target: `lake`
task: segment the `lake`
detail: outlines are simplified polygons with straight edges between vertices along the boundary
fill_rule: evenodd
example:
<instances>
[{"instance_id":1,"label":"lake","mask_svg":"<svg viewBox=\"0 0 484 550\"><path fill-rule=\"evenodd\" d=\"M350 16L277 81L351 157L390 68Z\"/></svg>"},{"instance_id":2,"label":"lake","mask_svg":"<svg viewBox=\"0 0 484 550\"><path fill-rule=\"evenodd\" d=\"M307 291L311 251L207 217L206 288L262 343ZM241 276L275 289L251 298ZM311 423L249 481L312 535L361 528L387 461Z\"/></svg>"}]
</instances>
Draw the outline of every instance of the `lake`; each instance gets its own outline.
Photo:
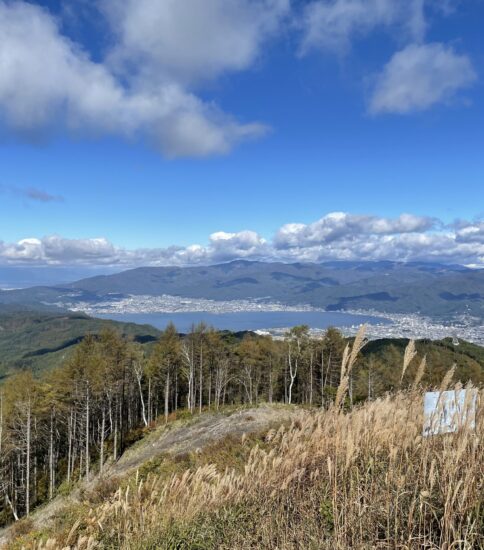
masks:
<instances>
[{"instance_id":1,"label":"lake","mask_svg":"<svg viewBox=\"0 0 484 550\"><path fill-rule=\"evenodd\" d=\"M97 314L97 317L119 321L153 325L157 328L164 329L170 321L174 323L179 332L188 333L192 325L203 322L220 330L240 331L270 329L280 329L304 324L316 329L324 329L331 326L338 327L347 327L364 323L373 324L387 324L391 321L381 317L334 312L305 311L297 312L271 311L269 312L236 312L220 314L205 312L153 313Z\"/></svg>"}]
</instances>

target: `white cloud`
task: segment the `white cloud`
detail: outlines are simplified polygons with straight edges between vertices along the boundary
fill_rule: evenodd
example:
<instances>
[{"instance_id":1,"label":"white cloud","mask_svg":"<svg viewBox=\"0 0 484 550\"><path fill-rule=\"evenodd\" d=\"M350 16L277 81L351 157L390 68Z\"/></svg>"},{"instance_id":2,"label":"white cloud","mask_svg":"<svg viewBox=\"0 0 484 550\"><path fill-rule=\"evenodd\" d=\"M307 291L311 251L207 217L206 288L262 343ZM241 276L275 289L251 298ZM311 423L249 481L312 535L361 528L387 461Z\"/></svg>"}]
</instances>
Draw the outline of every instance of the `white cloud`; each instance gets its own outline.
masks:
<instances>
[{"instance_id":1,"label":"white cloud","mask_svg":"<svg viewBox=\"0 0 484 550\"><path fill-rule=\"evenodd\" d=\"M0 265L77 265L130 267L144 265L160 266L165 265L203 265L239 259L278 261L288 261L367 260L434 261L453 263L484 265L484 223L462 221L451 227L446 227L434 218L404 214L395 218L357 215L335 211L310 224L295 223L283 225L269 242L255 232L249 230L231 233L222 231L211 234L206 245L196 244L187 247L173 246L167 248L130 250L114 246L106 238L84 239L68 239L57 236L24 239L16 243L5 243L0 241Z\"/></svg>"},{"instance_id":2,"label":"white cloud","mask_svg":"<svg viewBox=\"0 0 484 550\"><path fill-rule=\"evenodd\" d=\"M202 0L123 0L104 0L102 4L118 40L110 56L110 62L122 72L133 78L133 73L146 84L151 85L173 79L189 83L216 77L227 71L236 71L248 68L257 58L261 47L265 40L278 30L282 19L289 11L290 5L289 0Z\"/></svg>"},{"instance_id":3,"label":"white cloud","mask_svg":"<svg viewBox=\"0 0 484 550\"><path fill-rule=\"evenodd\" d=\"M398 34L409 37L413 40L420 40L425 33L424 0L316 0L309 3L304 10L302 22L303 36L300 52L304 54L312 50L327 50L343 54L349 50L354 39L364 37L379 28L391 29L399 27Z\"/></svg>"},{"instance_id":4,"label":"white cloud","mask_svg":"<svg viewBox=\"0 0 484 550\"><path fill-rule=\"evenodd\" d=\"M446 263L474 264L482 264L484 257L484 245L458 243L454 234L441 234L429 233L417 234L409 234L387 235L383 236L373 235L354 236L326 244L314 244L310 246L296 247L285 249L277 249L279 257L287 261L306 261L317 262L329 260L383 260L406 261L434 261Z\"/></svg>"},{"instance_id":5,"label":"white cloud","mask_svg":"<svg viewBox=\"0 0 484 550\"><path fill-rule=\"evenodd\" d=\"M473 223L465 222L459 224L456 233L456 240L461 243L479 243L484 245L484 221L478 221Z\"/></svg>"},{"instance_id":6,"label":"white cloud","mask_svg":"<svg viewBox=\"0 0 484 550\"><path fill-rule=\"evenodd\" d=\"M61 129L76 133L106 134L147 141L168 157L192 156L199 157L226 153L241 142L265 135L269 128L258 122L243 123L197 95L200 86L228 72L246 70L256 63L268 41L287 29L299 28L302 33L301 54L316 49L344 52L349 49L353 40L382 28L390 31L401 40L421 41L425 33L424 0L313 0L300 9L288 0L98 0L99 17L105 17L111 31L112 43L99 61L94 60L88 51L62 33L60 22L48 10L21 0L0 0L0 123L29 138ZM370 107L371 112L411 112L448 99L458 90L472 83L476 75L468 58L440 44L413 44L395 54L378 78Z\"/></svg>"},{"instance_id":7,"label":"white cloud","mask_svg":"<svg viewBox=\"0 0 484 550\"><path fill-rule=\"evenodd\" d=\"M402 114L426 109L437 103L444 102L452 98L456 92L471 85L477 78L471 62L467 56L456 53L452 48L439 43L421 44L411 44L394 55L378 77L369 108L371 113L397 113Z\"/></svg>"},{"instance_id":8,"label":"white cloud","mask_svg":"<svg viewBox=\"0 0 484 550\"><path fill-rule=\"evenodd\" d=\"M427 28L436 15L447 16L454 12L457 2L452 0L313 0L304 7L301 24L302 38L300 53L304 55L312 51L323 51L339 55L348 53L356 41L383 29L392 35L402 48L402 43L407 45L395 53L376 79L368 110L373 114L388 113L404 114L424 110L436 104L451 100L458 91L471 85L477 77L471 61L466 55L457 53L452 47L439 43L423 43Z\"/></svg>"},{"instance_id":9,"label":"white cloud","mask_svg":"<svg viewBox=\"0 0 484 550\"><path fill-rule=\"evenodd\" d=\"M286 224L275 234L274 243L277 248L308 247L314 245L328 244L332 242L337 242L343 239L357 239L364 235L387 235L421 231L425 231L433 227L435 220L427 217L421 217L408 214L403 214L394 219L371 216L354 215L342 212L335 212L327 215L312 224Z\"/></svg>"},{"instance_id":10,"label":"white cloud","mask_svg":"<svg viewBox=\"0 0 484 550\"><path fill-rule=\"evenodd\" d=\"M223 261L235 258L258 258L262 257L266 254L270 253L265 240L254 231L243 231L238 233L233 233L219 232L213 233L210 237L210 257L215 261Z\"/></svg>"},{"instance_id":11,"label":"white cloud","mask_svg":"<svg viewBox=\"0 0 484 550\"><path fill-rule=\"evenodd\" d=\"M0 116L12 129L27 135L53 130L59 123L74 132L91 132L120 135L126 138L145 137L168 156L203 156L225 153L240 141L257 137L267 132L265 126L259 123L241 124L212 104L203 102L186 88L183 82L171 77L168 65L163 79L158 79L158 75L163 73L160 60L153 59L156 67L146 58L145 78L134 82L125 73L121 77L113 72L109 64L94 62L80 46L61 34L57 22L46 10L24 2L7 2L0 0ZM253 40L253 53L246 60L247 65L254 59L265 32L265 27L261 22L247 39L247 43ZM141 25L138 30L132 28L130 37L138 36L138 48L145 42L144 29ZM128 54L128 44L122 43L115 51L116 55ZM195 43L185 45L188 50L201 46ZM240 1L240 6L246 4L249 0ZM219 65L220 72L227 67Z\"/></svg>"},{"instance_id":12,"label":"white cloud","mask_svg":"<svg viewBox=\"0 0 484 550\"><path fill-rule=\"evenodd\" d=\"M482 264L484 259L484 224L480 222L463 222L451 228L446 227L441 221L431 217L403 214L395 218L355 215L341 212L329 214L311 224L289 224L282 226L273 239L273 245L276 257L295 261L356 260L438 261L445 263Z\"/></svg>"},{"instance_id":13,"label":"white cloud","mask_svg":"<svg viewBox=\"0 0 484 550\"><path fill-rule=\"evenodd\" d=\"M105 238L83 239L68 239L57 236L50 236L42 239L34 238L27 238L11 244L0 242L0 257L3 263L14 264L30 263L44 265L94 264L117 263L116 257L117 251L113 245Z\"/></svg>"},{"instance_id":14,"label":"white cloud","mask_svg":"<svg viewBox=\"0 0 484 550\"><path fill-rule=\"evenodd\" d=\"M210 235L208 246L196 244L185 247L172 246L167 248L129 250L117 247L104 238L68 239L55 235L42 238L27 238L14 243L5 243L0 240L0 264L13 265L119 265L127 266L142 265L185 265L221 262L237 258L260 258L270 253L266 241L254 231L242 231L237 233L218 232Z\"/></svg>"}]
</instances>

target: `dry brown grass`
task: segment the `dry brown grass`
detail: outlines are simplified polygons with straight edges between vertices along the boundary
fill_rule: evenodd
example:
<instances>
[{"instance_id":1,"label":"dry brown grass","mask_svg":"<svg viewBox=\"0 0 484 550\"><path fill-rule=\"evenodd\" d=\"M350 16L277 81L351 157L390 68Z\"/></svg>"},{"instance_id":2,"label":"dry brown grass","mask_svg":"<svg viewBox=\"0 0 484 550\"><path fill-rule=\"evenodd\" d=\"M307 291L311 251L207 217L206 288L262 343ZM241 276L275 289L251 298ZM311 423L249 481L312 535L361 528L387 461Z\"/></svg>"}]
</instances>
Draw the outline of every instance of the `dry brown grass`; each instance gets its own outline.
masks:
<instances>
[{"instance_id":1,"label":"dry brown grass","mask_svg":"<svg viewBox=\"0 0 484 550\"><path fill-rule=\"evenodd\" d=\"M93 508L84 520L64 533L30 548L123 548L144 549L169 548L265 548L276 549L317 548L336 550L382 548L418 549L424 548L471 549L484 548L483 473L484 414L478 413L475 431L464 427L458 433L422 438L423 417L422 394L417 382L413 389L363 404L345 413L339 403L326 411L299 411L291 425L268 432L263 446L257 445L249 451L244 468L221 468L209 463L168 477L155 474L133 481L127 488L118 490L110 499ZM340 403L346 390L345 381L352 366L352 350L348 350L342 376ZM410 348L405 361L414 357ZM450 373L443 382L447 387L451 377ZM364 341L362 337L354 345L360 347Z\"/></svg>"},{"instance_id":2,"label":"dry brown grass","mask_svg":"<svg viewBox=\"0 0 484 550\"><path fill-rule=\"evenodd\" d=\"M155 475L117 492L114 497L91 511L80 534L75 526L66 540L41 545L37 548L60 548L78 541L72 548L118 547L123 548L187 548L199 546L163 546L163 540L173 535L173 525L182 525L203 531L211 521L220 522L220 510L230 512L244 507L251 513L257 509L257 523L241 524L239 533L229 521L227 546L201 546L233 548L481 548L484 543L482 502L483 482L482 446L483 420L480 415L475 432L464 430L457 434L422 438L422 409L421 394L401 394L366 404L346 414L336 409L324 412L302 412L290 427L270 432L267 437L270 446L266 451L256 447L252 449L243 472L222 471L211 464L171 477L168 481ZM139 541L158 540L157 545L145 546Z\"/></svg>"}]
</instances>

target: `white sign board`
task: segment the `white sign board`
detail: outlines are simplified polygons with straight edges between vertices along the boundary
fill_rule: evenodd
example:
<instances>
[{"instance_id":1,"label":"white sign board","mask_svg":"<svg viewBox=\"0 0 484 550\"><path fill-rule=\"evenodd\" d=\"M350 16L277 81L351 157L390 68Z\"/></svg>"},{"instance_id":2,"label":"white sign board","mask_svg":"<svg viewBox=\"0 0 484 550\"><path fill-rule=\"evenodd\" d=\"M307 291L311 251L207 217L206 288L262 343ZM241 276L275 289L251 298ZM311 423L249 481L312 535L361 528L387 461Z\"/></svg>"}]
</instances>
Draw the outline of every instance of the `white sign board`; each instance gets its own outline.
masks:
<instances>
[{"instance_id":1,"label":"white sign board","mask_svg":"<svg viewBox=\"0 0 484 550\"><path fill-rule=\"evenodd\" d=\"M432 392L426 392L424 400L424 420L423 435L425 436L456 432L464 426L475 430L475 423L477 403L477 390L473 389L467 390L463 390L456 391Z\"/></svg>"}]
</instances>

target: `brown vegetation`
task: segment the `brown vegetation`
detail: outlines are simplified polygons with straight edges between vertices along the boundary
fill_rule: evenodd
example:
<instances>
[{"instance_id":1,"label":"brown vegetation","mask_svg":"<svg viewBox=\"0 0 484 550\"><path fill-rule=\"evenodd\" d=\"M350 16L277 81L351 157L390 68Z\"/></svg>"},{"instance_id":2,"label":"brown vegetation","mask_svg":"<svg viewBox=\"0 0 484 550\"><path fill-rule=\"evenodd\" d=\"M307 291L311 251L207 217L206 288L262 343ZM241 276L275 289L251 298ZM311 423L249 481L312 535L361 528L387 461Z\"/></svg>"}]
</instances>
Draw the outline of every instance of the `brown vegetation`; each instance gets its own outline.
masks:
<instances>
[{"instance_id":1,"label":"brown vegetation","mask_svg":"<svg viewBox=\"0 0 484 550\"><path fill-rule=\"evenodd\" d=\"M268 431L263 440L249 439L212 448L204 460L180 460L178 467L157 469L135 477L121 486L109 499L92 507L76 522L64 523L61 529L25 546L29 548L128 548L132 549L213 548L229 549L268 548L278 549L313 548L343 549L352 548L482 548L484 544L483 477L483 442L484 414L479 411L475 429L465 426L456 433L423 438L422 388L401 391L345 410L343 395L354 354L348 349L345 355L337 400L326 410L300 410L290 426ZM354 344L353 352L361 346L361 339ZM451 380L448 375L440 390Z\"/></svg>"}]
</instances>

